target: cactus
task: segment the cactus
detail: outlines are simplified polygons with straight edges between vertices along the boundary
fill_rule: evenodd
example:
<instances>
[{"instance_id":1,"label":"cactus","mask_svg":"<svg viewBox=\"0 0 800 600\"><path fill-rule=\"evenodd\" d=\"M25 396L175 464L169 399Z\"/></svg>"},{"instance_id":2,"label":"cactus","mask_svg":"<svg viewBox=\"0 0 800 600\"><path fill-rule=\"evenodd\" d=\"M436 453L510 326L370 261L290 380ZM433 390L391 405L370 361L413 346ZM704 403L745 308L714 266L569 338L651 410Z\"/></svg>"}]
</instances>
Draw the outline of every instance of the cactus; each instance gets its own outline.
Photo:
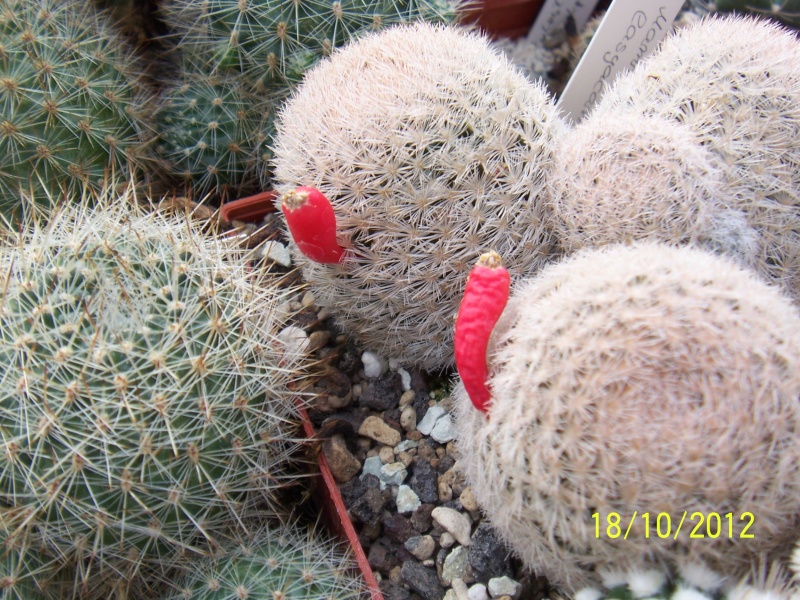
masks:
<instances>
[{"instance_id":1,"label":"cactus","mask_svg":"<svg viewBox=\"0 0 800 600\"><path fill-rule=\"evenodd\" d=\"M163 596L163 600L177 600L188 598L195 600L222 600L231 598L304 599L353 600L366 597L366 585L355 573L356 567L351 555L330 538L312 528L305 530L299 525L285 525L255 531L240 539L229 539L214 557L182 566L188 572L177 584L173 591Z\"/></svg>"},{"instance_id":2,"label":"cactus","mask_svg":"<svg viewBox=\"0 0 800 600\"><path fill-rule=\"evenodd\" d=\"M693 244L733 256L745 265L754 266L757 256L758 234L748 224L744 213L734 208L733 190L725 182L720 158L702 145L690 127L657 115L594 115L583 120L562 137L550 182L554 233L566 255L582 248L640 240L660 241L671 244Z\"/></svg>"},{"instance_id":3,"label":"cactus","mask_svg":"<svg viewBox=\"0 0 800 600\"><path fill-rule=\"evenodd\" d=\"M774 569L769 572L766 578L760 577L755 581L748 579L737 581L731 581L724 575L713 571L704 565L698 563L692 564L682 563L675 572L659 568L639 569L628 571L610 571L602 574L602 586L598 588L585 588L574 594L574 600L633 600L646 598L656 600L790 600L797 591L784 582L779 569Z\"/></svg>"},{"instance_id":4,"label":"cactus","mask_svg":"<svg viewBox=\"0 0 800 600\"><path fill-rule=\"evenodd\" d=\"M453 27L415 23L363 37L312 70L279 115L274 153L276 189L287 194L297 185L315 187L333 204L339 243L347 250L341 264L314 264L298 253L297 259L319 303L332 309L340 324L369 349L435 370L452 364L453 317L469 266L485 246L495 249L507 258L512 273L533 272L547 260L553 244L544 222L545 182L550 172L558 137L566 128L542 84L531 83L481 36Z\"/></svg>"},{"instance_id":5,"label":"cactus","mask_svg":"<svg viewBox=\"0 0 800 600\"><path fill-rule=\"evenodd\" d=\"M93 589L93 576L126 578L170 563L177 554L205 553L217 543L208 534L208 523L232 520L253 501L275 507L276 492L297 477L287 466L298 443L294 438L299 420L290 386L302 372L302 354L284 352L276 334L286 316L280 308L293 288L278 288L268 276L249 269L243 253L218 240L203 237L184 217L169 217L135 208L130 190L123 198L109 192L93 210L82 203L47 214L47 222L32 217L19 234L6 232L7 243L0 254L4 284L0 317L0 361L6 366L0 380L0 504L9 508L6 518L11 535L28 539L65 563L78 565L80 588Z\"/></svg>"},{"instance_id":6,"label":"cactus","mask_svg":"<svg viewBox=\"0 0 800 600\"><path fill-rule=\"evenodd\" d=\"M800 482L795 475L800 464L800 442L795 434L800 423L800 312L784 295L729 259L695 248L641 242L583 251L547 268L528 281L518 282L493 334L488 351L490 401L487 415L475 408L460 382L454 390L459 465L492 525L529 568L569 591L599 583L598 572L644 568L646 562L671 566L680 561L701 562L732 577L744 577L761 558L783 559L800 535ZM658 535L656 520L661 513L671 518L669 537ZM715 538L711 513L719 514L724 532ZM711 532L702 539L691 539L690 532L706 534L706 517Z\"/></svg>"},{"instance_id":7,"label":"cactus","mask_svg":"<svg viewBox=\"0 0 800 600\"><path fill-rule=\"evenodd\" d=\"M690 125L702 144L721 159L727 184L732 190L738 187L731 207L744 212L750 225L759 233L757 267L763 276L784 286L795 299L800 299L800 149L797 143L800 127L800 45L794 33L775 23L750 17L720 17L710 16L680 30L663 42L658 51L616 80L599 101L594 114L598 121L609 115L656 114Z\"/></svg>"},{"instance_id":8,"label":"cactus","mask_svg":"<svg viewBox=\"0 0 800 600\"><path fill-rule=\"evenodd\" d=\"M717 12L730 12L734 11L740 14L751 14L770 18L789 26L796 27L800 26L800 1L796 0L687 0L687 4L693 9L702 14Z\"/></svg>"},{"instance_id":9,"label":"cactus","mask_svg":"<svg viewBox=\"0 0 800 600\"><path fill-rule=\"evenodd\" d=\"M142 137L148 129L145 106L146 95L141 92L138 66L122 41L96 12L78 0L1 0L0 5L0 41L3 76L0 88L0 174L0 214L20 213L20 204L31 199L45 201L80 191L88 184L95 185L112 171L121 176L138 156Z\"/></svg>"},{"instance_id":10,"label":"cactus","mask_svg":"<svg viewBox=\"0 0 800 600\"><path fill-rule=\"evenodd\" d=\"M240 81L233 77L218 77L184 71L180 78L160 92L153 117L160 137L155 149L168 174L178 175L185 185L190 186L195 196L215 194L225 198L255 192L258 185L256 162L265 140L261 132L261 119L273 110L270 100L261 101L253 94L244 89Z\"/></svg>"}]
</instances>

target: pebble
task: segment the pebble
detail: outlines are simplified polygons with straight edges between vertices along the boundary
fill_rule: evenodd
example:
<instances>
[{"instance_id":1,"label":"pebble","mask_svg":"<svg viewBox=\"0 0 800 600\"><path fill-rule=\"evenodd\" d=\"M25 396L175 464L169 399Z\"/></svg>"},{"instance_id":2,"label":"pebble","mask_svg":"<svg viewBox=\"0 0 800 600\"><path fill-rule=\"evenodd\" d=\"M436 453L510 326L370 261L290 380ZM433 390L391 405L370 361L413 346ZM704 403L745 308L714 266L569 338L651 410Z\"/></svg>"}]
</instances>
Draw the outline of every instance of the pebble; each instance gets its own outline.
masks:
<instances>
[{"instance_id":1,"label":"pebble","mask_svg":"<svg viewBox=\"0 0 800 600\"><path fill-rule=\"evenodd\" d=\"M438 483L438 498L441 503L445 503L451 501L453 497L453 492L449 485L445 483Z\"/></svg>"},{"instance_id":2,"label":"pebble","mask_svg":"<svg viewBox=\"0 0 800 600\"><path fill-rule=\"evenodd\" d=\"M383 466L379 456L370 456L365 459L363 464L361 473L359 477L363 480L369 475L373 475L379 479L381 489L385 489L385 484L381 479L381 470Z\"/></svg>"},{"instance_id":3,"label":"pebble","mask_svg":"<svg viewBox=\"0 0 800 600\"><path fill-rule=\"evenodd\" d=\"M384 465L385 464L395 462L395 454L393 449L389 446L382 446L379 451L378 455Z\"/></svg>"},{"instance_id":4,"label":"pebble","mask_svg":"<svg viewBox=\"0 0 800 600\"><path fill-rule=\"evenodd\" d=\"M276 337L279 343L283 345L285 350L285 354L291 357L300 357L306 354L309 341L308 336L304 330L295 326L287 326L278 333Z\"/></svg>"},{"instance_id":5,"label":"pebble","mask_svg":"<svg viewBox=\"0 0 800 600\"><path fill-rule=\"evenodd\" d=\"M311 291L307 291L302 297L300 303L301 301L301 306L306 308L312 306L315 302L315 297Z\"/></svg>"},{"instance_id":6,"label":"pebble","mask_svg":"<svg viewBox=\"0 0 800 600\"><path fill-rule=\"evenodd\" d=\"M463 546L469 546L471 542L470 534L471 530L471 523L469 517L461 513L454 509L446 507L437 507L432 512L433 520L448 532Z\"/></svg>"},{"instance_id":7,"label":"pebble","mask_svg":"<svg viewBox=\"0 0 800 600\"><path fill-rule=\"evenodd\" d=\"M422 561L429 559L434 553L436 545L435 541L432 536L428 535L410 537L404 545L407 550L418 559Z\"/></svg>"},{"instance_id":8,"label":"pebble","mask_svg":"<svg viewBox=\"0 0 800 600\"><path fill-rule=\"evenodd\" d=\"M416 410L411 406L407 406L402 410L400 418L400 423L402 428L406 431L412 431L416 429Z\"/></svg>"},{"instance_id":9,"label":"pebble","mask_svg":"<svg viewBox=\"0 0 800 600\"><path fill-rule=\"evenodd\" d=\"M318 349L323 347L329 342L331 335L329 331L325 330L319 330L311 333L308 337L308 351L311 352Z\"/></svg>"},{"instance_id":10,"label":"pebble","mask_svg":"<svg viewBox=\"0 0 800 600\"><path fill-rule=\"evenodd\" d=\"M381 418L374 416L368 416L362 423L358 430L358 434L362 436L367 437L385 445L394 447L400 443L402 437L400 432L387 425Z\"/></svg>"},{"instance_id":11,"label":"pebble","mask_svg":"<svg viewBox=\"0 0 800 600\"><path fill-rule=\"evenodd\" d=\"M506 576L490 579L488 583L488 590L491 597L496 598L503 596L508 596L514 599L518 598L522 590L522 585L514 580Z\"/></svg>"},{"instance_id":12,"label":"pebble","mask_svg":"<svg viewBox=\"0 0 800 600\"><path fill-rule=\"evenodd\" d=\"M408 469L412 463L413 463L414 459L413 455L407 452L401 452L396 454L396 459L404 464Z\"/></svg>"},{"instance_id":13,"label":"pebble","mask_svg":"<svg viewBox=\"0 0 800 600\"><path fill-rule=\"evenodd\" d=\"M474 574L477 580L486 584L490 579L509 575L513 573L510 553L488 522L481 522L477 527L471 538L470 555L470 563Z\"/></svg>"},{"instance_id":14,"label":"pebble","mask_svg":"<svg viewBox=\"0 0 800 600\"><path fill-rule=\"evenodd\" d=\"M414 448L418 447L419 443L415 441L406 439L404 440L394 447L394 452L399 453L404 452Z\"/></svg>"},{"instance_id":15,"label":"pebble","mask_svg":"<svg viewBox=\"0 0 800 600\"><path fill-rule=\"evenodd\" d=\"M332 313L332 311L327 307L321 307L317 314L317 318L321 321L324 321L331 317Z\"/></svg>"},{"instance_id":16,"label":"pebble","mask_svg":"<svg viewBox=\"0 0 800 600\"><path fill-rule=\"evenodd\" d=\"M399 406L402 409L412 405L415 399L416 393L412 390L407 390L402 394L400 399Z\"/></svg>"},{"instance_id":17,"label":"pebble","mask_svg":"<svg viewBox=\"0 0 800 600\"><path fill-rule=\"evenodd\" d=\"M361 358L364 369L364 373L367 378L377 378L387 371L388 367L387 361L375 353L370 351L366 351L362 353Z\"/></svg>"},{"instance_id":18,"label":"pebble","mask_svg":"<svg viewBox=\"0 0 800 600\"><path fill-rule=\"evenodd\" d=\"M462 578L469 563L468 558L468 549L462 546L456 546L447 556L444 562L441 576L441 580L444 585L450 585L453 579Z\"/></svg>"},{"instance_id":19,"label":"pebble","mask_svg":"<svg viewBox=\"0 0 800 600\"><path fill-rule=\"evenodd\" d=\"M291 267L292 262L290 252L284 244L276 241L267 241L262 248L262 257L275 263L287 268Z\"/></svg>"},{"instance_id":20,"label":"pebble","mask_svg":"<svg viewBox=\"0 0 800 600\"><path fill-rule=\"evenodd\" d=\"M466 487L461 493L459 497L460 500L464 509L471 512L479 509L479 506L475 497L474 490L470 487Z\"/></svg>"},{"instance_id":21,"label":"pebble","mask_svg":"<svg viewBox=\"0 0 800 600\"><path fill-rule=\"evenodd\" d=\"M430 436L439 443L446 443L456 438L456 433L452 418L449 414L446 414L437 419L430 432Z\"/></svg>"},{"instance_id":22,"label":"pebble","mask_svg":"<svg viewBox=\"0 0 800 600\"><path fill-rule=\"evenodd\" d=\"M446 414L446 412L441 406L435 405L430 407L421 421L417 424L417 430L424 435L430 435L433 428L438 420Z\"/></svg>"},{"instance_id":23,"label":"pebble","mask_svg":"<svg viewBox=\"0 0 800 600\"><path fill-rule=\"evenodd\" d=\"M488 592L486 586L481 583L476 583L469 588L468 593L468 600L489 600Z\"/></svg>"},{"instance_id":24,"label":"pebble","mask_svg":"<svg viewBox=\"0 0 800 600\"><path fill-rule=\"evenodd\" d=\"M411 391L411 376L406 370L402 368L398 368L397 371L401 378L403 390L406 391Z\"/></svg>"},{"instance_id":25,"label":"pebble","mask_svg":"<svg viewBox=\"0 0 800 600\"><path fill-rule=\"evenodd\" d=\"M401 485L407 476L407 471L402 462L393 462L395 463L386 464L381 467L379 477L381 481L388 485Z\"/></svg>"},{"instance_id":26,"label":"pebble","mask_svg":"<svg viewBox=\"0 0 800 600\"><path fill-rule=\"evenodd\" d=\"M397 512L401 514L410 513L414 511L421 506L421 501L415 492L408 485L399 485L397 496L395 500L397 508Z\"/></svg>"},{"instance_id":27,"label":"pebble","mask_svg":"<svg viewBox=\"0 0 800 600\"><path fill-rule=\"evenodd\" d=\"M468 588L466 584L463 580L459 578L454 578L451 583L451 587L455 594L457 600L469 600L468 592Z\"/></svg>"},{"instance_id":28,"label":"pebble","mask_svg":"<svg viewBox=\"0 0 800 600\"><path fill-rule=\"evenodd\" d=\"M440 536L439 541L439 545L443 548L448 549L455 545L456 541L451 533L444 531Z\"/></svg>"},{"instance_id":29,"label":"pebble","mask_svg":"<svg viewBox=\"0 0 800 600\"><path fill-rule=\"evenodd\" d=\"M403 563L401 573L408 586L424 600L440 600L445 596L445 591L439 580L435 570L426 567L412 560L408 560Z\"/></svg>"},{"instance_id":30,"label":"pebble","mask_svg":"<svg viewBox=\"0 0 800 600\"><path fill-rule=\"evenodd\" d=\"M341 434L337 434L327 439L322 443L322 451L327 461L331 471L337 482L342 483L349 481L358 474L361 469L362 465L348 449L344 438Z\"/></svg>"},{"instance_id":31,"label":"pebble","mask_svg":"<svg viewBox=\"0 0 800 600\"><path fill-rule=\"evenodd\" d=\"M423 460L418 457L414 462L412 466L412 473L408 483L424 503L434 503L438 501L437 477L436 472L429 462Z\"/></svg>"}]
</instances>

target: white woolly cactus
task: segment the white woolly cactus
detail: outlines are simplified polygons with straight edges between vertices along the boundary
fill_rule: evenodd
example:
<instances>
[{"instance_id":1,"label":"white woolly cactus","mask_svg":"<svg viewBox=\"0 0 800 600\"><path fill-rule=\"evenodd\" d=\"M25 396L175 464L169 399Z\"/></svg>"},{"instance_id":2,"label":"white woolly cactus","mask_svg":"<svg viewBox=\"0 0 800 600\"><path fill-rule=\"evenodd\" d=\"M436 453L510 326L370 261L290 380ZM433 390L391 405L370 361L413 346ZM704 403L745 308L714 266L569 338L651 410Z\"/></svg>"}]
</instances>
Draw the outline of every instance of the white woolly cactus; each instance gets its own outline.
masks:
<instances>
[{"instance_id":1,"label":"white woolly cactus","mask_svg":"<svg viewBox=\"0 0 800 600\"><path fill-rule=\"evenodd\" d=\"M735 16L719 17L711 16L681 29L664 41L659 50L620 78L606 91L596 108L595 118L601 121L609 115L656 114L690 125L706 148L721 158L725 176L730 185L739 187L732 206L745 212L749 223L760 233L756 267L762 275L782 284L796 300L800 298L800 106L800 43L793 32L767 20Z\"/></svg>"},{"instance_id":2,"label":"white woolly cactus","mask_svg":"<svg viewBox=\"0 0 800 600\"><path fill-rule=\"evenodd\" d=\"M306 278L320 304L332 308L340 323L368 348L435 370L452 363L452 319L469 266L485 246L501 251L513 271L530 273L541 267L553 246L543 213L545 182L551 167L557 137L566 129L543 85L531 83L480 35L458 28L421 24L397 27L369 35L340 50L312 70L279 115L274 153L276 187L285 194L297 186L313 186L331 201L336 222L335 238L347 251L339 264L318 264L298 256Z\"/></svg>"},{"instance_id":3,"label":"white woolly cactus","mask_svg":"<svg viewBox=\"0 0 800 600\"><path fill-rule=\"evenodd\" d=\"M697 245L735 257L748 266L756 261L758 234L748 224L742 211L731 208L733 191L724 179L721 159L702 145L689 127L657 115L595 115L580 122L562 137L560 149L555 158L556 166L548 182L553 188L550 196L555 236L565 254L570 254L581 248L641 240L658 241L677 245L688 244Z\"/></svg>"},{"instance_id":4,"label":"white woolly cactus","mask_svg":"<svg viewBox=\"0 0 800 600\"><path fill-rule=\"evenodd\" d=\"M473 356L470 349L480 341L474 334L483 318L481 306L491 315L502 298L495 293L503 269L489 262L473 272L456 325L456 356L462 381L454 390L461 466L490 522L530 568L568 591L598 583L597 572L698 560L733 577L743 577L760 558L786 556L800 533L800 479L800 443L796 434L800 419L800 313L784 295L732 261L700 249L639 242L584 251L546 269L535 278L518 284L492 335L493 342L484 358ZM488 379L477 382L473 374L488 355ZM486 415L472 405L484 406L482 391L489 391ZM715 534L712 512L720 516L720 531ZM691 539L691 532L705 534L703 539Z\"/></svg>"},{"instance_id":5,"label":"white woolly cactus","mask_svg":"<svg viewBox=\"0 0 800 600\"><path fill-rule=\"evenodd\" d=\"M44 219L25 222L19 234L8 230L0 255L3 289L0 311L0 450L0 503L10 538L22 539L65 564L76 565L81 589L92 589L96 577L126 579L140 571L157 570L179 554L203 553L216 546L207 523L232 520L252 501L274 503L276 491L294 475L285 468L295 447L298 418L289 384L299 377L302 358L286 355L276 337L284 317L278 307L290 293L250 269L240 251L198 233L186 219L149 214L137 209L131 199L108 193L94 209L66 206Z\"/></svg>"},{"instance_id":6,"label":"white woolly cactus","mask_svg":"<svg viewBox=\"0 0 800 600\"><path fill-rule=\"evenodd\" d=\"M294 599L354 600L368 598L365 582L357 575L357 565L346 549L324 534L313 529L304 530L300 525L283 525L255 531L242 539L228 539L213 557L181 565L186 574L177 581L173 590L162 596L162 600L179 600L190 598L194 600L257 599L289 600Z\"/></svg>"}]
</instances>

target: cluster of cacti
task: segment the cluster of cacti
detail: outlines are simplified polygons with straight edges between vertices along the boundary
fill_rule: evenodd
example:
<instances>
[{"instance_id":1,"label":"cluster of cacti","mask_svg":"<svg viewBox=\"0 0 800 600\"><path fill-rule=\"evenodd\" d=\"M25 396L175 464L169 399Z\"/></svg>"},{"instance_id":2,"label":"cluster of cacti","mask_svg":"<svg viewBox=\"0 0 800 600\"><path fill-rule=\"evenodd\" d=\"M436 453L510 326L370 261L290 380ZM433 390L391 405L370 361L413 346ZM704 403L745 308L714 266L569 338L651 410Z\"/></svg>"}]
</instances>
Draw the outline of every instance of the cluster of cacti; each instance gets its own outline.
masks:
<instances>
[{"instance_id":1,"label":"cluster of cacti","mask_svg":"<svg viewBox=\"0 0 800 600\"><path fill-rule=\"evenodd\" d=\"M700 563L689 563L683 562L676 570L659 568L639 569L627 571L610 571L602 574L602 587L580 589L574 596L574 600L635 600L639 599L668 600L789 600L796 597L797 590L782 581L779 569L772 569L765 577L732 580L724 574L715 572Z\"/></svg>"},{"instance_id":2,"label":"cluster of cacti","mask_svg":"<svg viewBox=\"0 0 800 600\"><path fill-rule=\"evenodd\" d=\"M339 264L319 264L297 253L303 272L319 303L332 309L341 325L367 348L432 370L452 364L452 321L469 267L485 247L501 252L514 273L532 273L545 262L554 244L544 217L544 195L559 137L566 129L543 85L530 82L480 35L459 28L418 23L364 36L312 70L279 115L274 153L276 188L286 194L299 185L316 187L331 203L336 222L332 235L345 250Z\"/></svg>"},{"instance_id":3,"label":"cluster of cacti","mask_svg":"<svg viewBox=\"0 0 800 600\"><path fill-rule=\"evenodd\" d=\"M159 133L159 140L155 148L162 167L167 173L193 188L194 195L199 198L208 193L217 193L225 199L232 194L245 194L257 188L259 179L256 167L267 136L262 130L262 120L274 110L271 101L261 99L246 89L238 78L185 72L181 78L161 90L155 117Z\"/></svg>"},{"instance_id":4,"label":"cluster of cacti","mask_svg":"<svg viewBox=\"0 0 800 600\"><path fill-rule=\"evenodd\" d=\"M733 577L745 576L760 559L785 557L800 534L800 441L795 434L800 423L800 313L786 296L731 260L696 248L642 243L586 250L546 268L529 281L517 282L483 358L470 353L477 319L491 319L500 299L481 273L483 283L464 297L470 311L457 319L456 356L467 356L458 367L463 380L454 391L461 468L493 526L532 570L569 591L597 583L600 570L642 568L647 560L670 565L679 560L700 561ZM490 393L487 413L483 415L482 388L472 375L489 356L487 387ZM712 525L712 513L719 517L720 531L697 537ZM475 309L483 303L486 315Z\"/></svg>"},{"instance_id":5,"label":"cluster of cacti","mask_svg":"<svg viewBox=\"0 0 800 600\"><path fill-rule=\"evenodd\" d=\"M330 538L316 531L293 525L282 525L277 527L261 528L239 539L229 537L214 556L191 565L191 570L173 585L173 590L163 596L163 600L178 600L188 598L195 600L223 600L235 598L317 600L353 600L365 597L365 588L362 581L348 573L353 568L351 555Z\"/></svg>"},{"instance_id":6,"label":"cluster of cacti","mask_svg":"<svg viewBox=\"0 0 800 600\"><path fill-rule=\"evenodd\" d=\"M790 26L796 27L800 26L800 2L796 0L687 0L687 4L694 10L701 14L719 12L736 12L740 14L751 14L763 17L768 17Z\"/></svg>"},{"instance_id":7,"label":"cluster of cacti","mask_svg":"<svg viewBox=\"0 0 800 600\"><path fill-rule=\"evenodd\" d=\"M108 194L92 209L82 202L25 222L18 233L7 230L0 257L4 285L0 318L0 361L4 366L0 381L0 500L3 524L20 547L34 547L78 571L76 586L90 590L112 575L123 580L137 573L166 568L179 555L203 554L218 544L209 534L211 524L234 520L251 502L274 505L277 492L297 475L287 468L295 447L299 418L291 385L302 373L301 355L285 353L277 335L287 317L282 306L293 288L277 287L267 273L250 269L243 253L221 240L202 236L185 217L169 217L137 209L130 197Z\"/></svg>"},{"instance_id":8,"label":"cluster of cacti","mask_svg":"<svg viewBox=\"0 0 800 600\"><path fill-rule=\"evenodd\" d=\"M96 186L111 173L123 176L139 155L142 137L148 130L145 106L140 90L139 67L120 39L93 8L78 0L1 0L0 5L0 40L3 74L0 95L1 118L0 130L0 213L8 215L19 211L22 203L31 200L45 202L82 189L88 184Z\"/></svg>"},{"instance_id":9,"label":"cluster of cacti","mask_svg":"<svg viewBox=\"0 0 800 600\"><path fill-rule=\"evenodd\" d=\"M196 194L210 193L251 193L254 183L249 165L257 163L264 175L271 170L269 146L273 138L275 111L311 67L338 47L368 32L418 20L453 22L457 16L456 4L448 0L425 0L421 2L370 0L365 2L337 1L327 5L290 3L273 0L242 2L238 0L168 0L162 5L164 18L180 41L180 79L163 90L156 119L166 168L174 175L184 179L189 175ZM215 138L207 132L194 132L215 122L221 129L224 122L211 120L207 115L224 111L223 120L228 127L237 130L235 158L225 137ZM185 100L184 88L195 86L198 82L205 91L198 94L196 109L176 110ZM211 166L217 171L212 177L204 168ZM211 107L203 104L220 100L222 104ZM267 174L265 186L271 185Z\"/></svg>"},{"instance_id":10,"label":"cluster of cacti","mask_svg":"<svg viewBox=\"0 0 800 600\"><path fill-rule=\"evenodd\" d=\"M656 115L688 125L704 149L716 156L727 189L723 199L729 207L743 212L750 226L758 232L754 267L761 275L784 286L795 298L800 297L800 145L797 141L800 130L800 45L793 32L771 22L750 17L718 17L710 16L681 29L664 41L657 52L620 78L604 93L592 115L599 122L610 117L624 119L631 115Z\"/></svg>"},{"instance_id":11,"label":"cluster of cacti","mask_svg":"<svg viewBox=\"0 0 800 600\"><path fill-rule=\"evenodd\" d=\"M565 254L571 254L578 249L639 240L661 241L672 244L692 244L731 255L749 266L757 261L758 233L748 223L744 212L734 207L736 190L726 183L722 159L700 143L699 138L690 127L658 115L632 114L593 114L580 122L562 136L553 171L549 179L552 226L556 240Z\"/></svg>"}]
</instances>

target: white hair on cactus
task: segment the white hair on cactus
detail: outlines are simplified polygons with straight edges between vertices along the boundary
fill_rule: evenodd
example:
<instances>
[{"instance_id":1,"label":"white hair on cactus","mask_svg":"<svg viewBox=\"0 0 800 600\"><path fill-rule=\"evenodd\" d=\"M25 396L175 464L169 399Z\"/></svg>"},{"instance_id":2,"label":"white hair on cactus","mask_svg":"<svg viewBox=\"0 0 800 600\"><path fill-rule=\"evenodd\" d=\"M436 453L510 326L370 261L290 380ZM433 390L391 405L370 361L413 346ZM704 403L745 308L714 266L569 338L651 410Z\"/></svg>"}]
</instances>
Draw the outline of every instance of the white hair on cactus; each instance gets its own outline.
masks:
<instances>
[{"instance_id":1,"label":"white hair on cactus","mask_svg":"<svg viewBox=\"0 0 800 600\"><path fill-rule=\"evenodd\" d=\"M299 185L317 187L333 204L339 244L349 250L344 264L315 264L300 254L296 258L320 305L330 307L341 325L371 351L435 370L452 364L453 318L469 267L487 247L500 252L513 274L533 273L544 264L554 247L545 212L545 183L553 163L557 140L566 128L543 84L529 82L483 37L460 28L421 24L391 28L365 37L340 50L311 70L279 114L274 153L276 187L284 193Z\"/></svg>"},{"instance_id":2,"label":"white hair on cactus","mask_svg":"<svg viewBox=\"0 0 800 600\"><path fill-rule=\"evenodd\" d=\"M784 286L796 300L800 299L800 147L797 140L800 129L800 42L793 31L768 20L734 15L706 17L666 38L657 51L613 83L596 106L594 117L601 120L607 115L656 114L686 124L696 133L704 146L721 158L725 177L732 188L737 188L731 206L744 212L750 225L760 233L756 268L762 275Z\"/></svg>"},{"instance_id":3,"label":"white hair on cactus","mask_svg":"<svg viewBox=\"0 0 800 600\"><path fill-rule=\"evenodd\" d=\"M587 587L579 590L573 595L573 600L600 600L604 597L604 593L600 589L592 587Z\"/></svg>"},{"instance_id":4,"label":"white hair on cactus","mask_svg":"<svg viewBox=\"0 0 800 600\"><path fill-rule=\"evenodd\" d=\"M706 562L711 568L736 577L749 573L760 554L784 559L800 532L794 515L800 512L800 442L795 433L800 424L800 313L783 294L731 260L697 248L638 243L582 251L517 284L493 335L488 356L492 396L487 415L476 410L460 382L453 390L461 468L492 525L529 568L568 590L597 584L600 570L644 568L655 563L671 567L681 559ZM604 532L606 514L619 513L622 534L630 517L644 506L671 514L673 530L683 510L740 514L758 506L758 534L746 544L731 544L726 538L693 540L686 536L664 542L638 520L626 539L595 535L597 514ZM745 521L732 523L737 536Z\"/></svg>"},{"instance_id":5,"label":"white hair on cactus","mask_svg":"<svg viewBox=\"0 0 800 600\"><path fill-rule=\"evenodd\" d=\"M700 560L687 560L679 561L678 568L678 574L681 579L687 583L706 592L713 592L720 589L726 581L726 577L720 573L712 569Z\"/></svg>"},{"instance_id":6,"label":"white hair on cactus","mask_svg":"<svg viewBox=\"0 0 800 600\"><path fill-rule=\"evenodd\" d=\"M681 586L677 588L670 597L670 600L713 600L713 596L702 591L692 588Z\"/></svg>"},{"instance_id":7,"label":"white hair on cactus","mask_svg":"<svg viewBox=\"0 0 800 600\"><path fill-rule=\"evenodd\" d=\"M646 570L632 570L629 574L627 579L628 585L634 598L641 599L656 595L661 592L667 583L667 576L663 571L655 569L648 569Z\"/></svg>"}]
</instances>

